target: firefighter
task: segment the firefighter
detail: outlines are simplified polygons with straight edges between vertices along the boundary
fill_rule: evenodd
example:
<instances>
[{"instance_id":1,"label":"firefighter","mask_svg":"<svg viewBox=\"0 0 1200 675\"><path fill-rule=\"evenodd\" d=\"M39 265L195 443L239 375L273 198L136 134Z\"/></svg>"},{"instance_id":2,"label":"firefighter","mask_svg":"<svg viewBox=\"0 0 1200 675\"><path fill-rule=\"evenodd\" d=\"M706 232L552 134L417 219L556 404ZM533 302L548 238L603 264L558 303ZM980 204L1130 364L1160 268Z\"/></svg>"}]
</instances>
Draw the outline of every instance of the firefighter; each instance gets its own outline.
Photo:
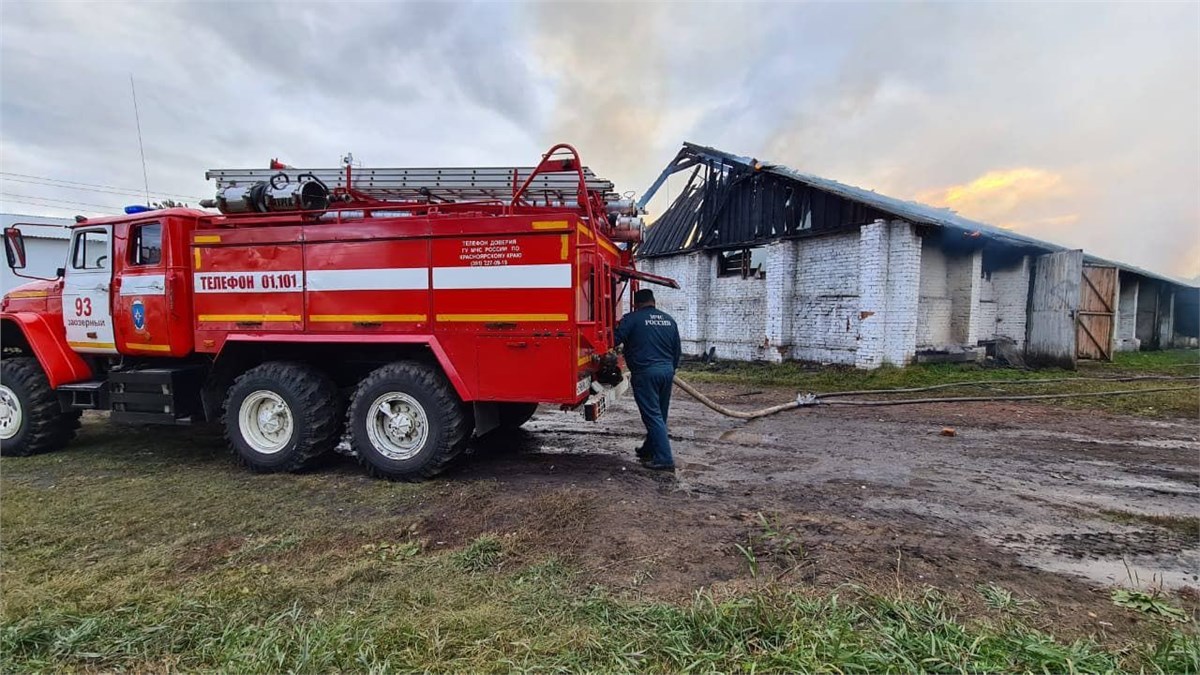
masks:
<instances>
[{"instance_id":1,"label":"firefighter","mask_svg":"<svg viewBox=\"0 0 1200 675\"><path fill-rule=\"evenodd\" d=\"M641 289L634 294L635 309L622 318L615 330L616 343L624 346L625 360L632 374L631 383L635 400L647 431L646 441L637 450L638 457L644 466L653 470L674 471L674 461L668 438L667 420L674 376L681 357L681 343L677 325L671 316L656 308L654 295L650 289Z\"/></svg>"}]
</instances>

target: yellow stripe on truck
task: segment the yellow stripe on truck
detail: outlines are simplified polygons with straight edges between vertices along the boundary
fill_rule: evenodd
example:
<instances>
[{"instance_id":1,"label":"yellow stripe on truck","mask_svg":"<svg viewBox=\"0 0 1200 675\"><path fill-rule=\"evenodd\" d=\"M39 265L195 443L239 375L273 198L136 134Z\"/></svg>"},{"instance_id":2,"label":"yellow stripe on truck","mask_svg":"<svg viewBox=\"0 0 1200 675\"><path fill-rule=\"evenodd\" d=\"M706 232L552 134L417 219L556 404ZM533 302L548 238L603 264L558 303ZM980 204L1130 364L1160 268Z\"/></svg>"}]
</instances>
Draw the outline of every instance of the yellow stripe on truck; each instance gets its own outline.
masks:
<instances>
[{"instance_id":1,"label":"yellow stripe on truck","mask_svg":"<svg viewBox=\"0 0 1200 675\"><path fill-rule=\"evenodd\" d=\"M299 315L283 315L265 314L259 315L243 314L233 314L223 315L199 315L198 320L204 323L229 322L242 323L295 322L300 321L302 317Z\"/></svg>"},{"instance_id":2,"label":"yellow stripe on truck","mask_svg":"<svg viewBox=\"0 0 1200 675\"><path fill-rule=\"evenodd\" d=\"M87 342L68 342L69 346L73 348L111 349L115 349L115 343Z\"/></svg>"},{"instance_id":3,"label":"yellow stripe on truck","mask_svg":"<svg viewBox=\"0 0 1200 675\"><path fill-rule=\"evenodd\" d=\"M427 315L419 314L319 314L309 316L309 321L322 323L345 322L373 323L394 322L423 322L427 320Z\"/></svg>"},{"instance_id":4,"label":"yellow stripe on truck","mask_svg":"<svg viewBox=\"0 0 1200 675\"><path fill-rule=\"evenodd\" d=\"M618 249L601 237L595 236L587 226L580 225L578 229L583 235L590 239L594 239L599 245L611 253L619 256L620 254Z\"/></svg>"},{"instance_id":5,"label":"yellow stripe on truck","mask_svg":"<svg viewBox=\"0 0 1200 675\"><path fill-rule=\"evenodd\" d=\"M169 352L172 348L168 345L141 343L126 343L124 346L128 349L161 352Z\"/></svg>"},{"instance_id":6,"label":"yellow stripe on truck","mask_svg":"<svg viewBox=\"0 0 1200 675\"><path fill-rule=\"evenodd\" d=\"M440 322L564 322L568 320L568 314L562 314L436 314L436 320Z\"/></svg>"},{"instance_id":7,"label":"yellow stripe on truck","mask_svg":"<svg viewBox=\"0 0 1200 675\"><path fill-rule=\"evenodd\" d=\"M568 229L569 225L568 221L563 220L561 221L536 221L532 222L532 228L536 230L555 230Z\"/></svg>"}]
</instances>

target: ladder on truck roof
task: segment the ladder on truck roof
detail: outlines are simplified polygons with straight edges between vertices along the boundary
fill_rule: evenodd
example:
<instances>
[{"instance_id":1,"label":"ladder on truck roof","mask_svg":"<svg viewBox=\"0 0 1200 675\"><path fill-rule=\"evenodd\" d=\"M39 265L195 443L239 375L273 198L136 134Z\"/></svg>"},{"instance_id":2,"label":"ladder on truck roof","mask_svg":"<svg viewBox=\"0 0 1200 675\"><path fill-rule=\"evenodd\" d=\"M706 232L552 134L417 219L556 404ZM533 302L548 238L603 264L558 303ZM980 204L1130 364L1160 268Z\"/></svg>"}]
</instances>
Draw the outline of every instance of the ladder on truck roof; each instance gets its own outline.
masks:
<instances>
[{"instance_id":1,"label":"ladder on truck roof","mask_svg":"<svg viewBox=\"0 0 1200 675\"><path fill-rule=\"evenodd\" d=\"M352 168L305 169L290 167L278 169L212 169L206 172L206 179L215 180L218 189L267 181L281 173L293 181L301 176L311 175L323 182L332 190L342 188L374 199L412 201L431 198L446 201L511 200L515 192L534 171L533 167L398 168ZM573 169L568 171L552 172L543 171L535 177L525 194L528 201L544 200L555 202L576 201L579 178L578 172ZM599 178L588 168L584 167L585 184L589 191L602 193L609 201L619 199L612 182Z\"/></svg>"}]
</instances>

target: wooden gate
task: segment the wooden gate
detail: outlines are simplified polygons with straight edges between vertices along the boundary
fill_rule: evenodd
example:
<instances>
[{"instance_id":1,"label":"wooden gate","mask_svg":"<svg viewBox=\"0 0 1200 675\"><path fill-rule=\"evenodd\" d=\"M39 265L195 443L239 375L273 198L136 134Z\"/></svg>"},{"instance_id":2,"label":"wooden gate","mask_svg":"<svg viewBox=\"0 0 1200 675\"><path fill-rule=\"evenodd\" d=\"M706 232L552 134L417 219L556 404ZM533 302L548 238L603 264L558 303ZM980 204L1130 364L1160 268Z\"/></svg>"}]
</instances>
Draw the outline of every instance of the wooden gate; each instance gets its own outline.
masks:
<instances>
[{"instance_id":1,"label":"wooden gate","mask_svg":"<svg viewBox=\"0 0 1200 675\"><path fill-rule=\"evenodd\" d=\"M1054 366L1074 370L1076 363L1076 315L1079 305L1083 254L1081 250L1073 250L1039 256L1035 259L1030 304L1026 361L1035 366Z\"/></svg>"},{"instance_id":2,"label":"wooden gate","mask_svg":"<svg viewBox=\"0 0 1200 675\"><path fill-rule=\"evenodd\" d=\"M1118 272L1117 268L1111 266L1083 265L1080 292L1080 302L1076 323L1076 341L1078 358L1089 359L1112 360L1112 345L1115 316Z\"/></svg>"}]
</instances>

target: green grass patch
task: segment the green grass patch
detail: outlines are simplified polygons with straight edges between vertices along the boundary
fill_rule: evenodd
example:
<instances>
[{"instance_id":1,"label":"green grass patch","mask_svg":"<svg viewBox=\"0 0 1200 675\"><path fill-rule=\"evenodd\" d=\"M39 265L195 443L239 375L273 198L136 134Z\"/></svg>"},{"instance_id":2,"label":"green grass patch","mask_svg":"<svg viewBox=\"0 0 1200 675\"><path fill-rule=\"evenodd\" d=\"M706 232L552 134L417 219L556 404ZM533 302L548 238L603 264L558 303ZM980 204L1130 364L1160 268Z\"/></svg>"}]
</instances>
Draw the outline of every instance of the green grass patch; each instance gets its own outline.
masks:
<instances>
[{"instance_id":1,"label":"green grass patch","mask_svg":"<svg viewBox=\"0 0 1200 675\"><path fill-rule=\"evenodd\" d=\"M405 564L347 584L335 595L290 597L257 585L250 592L228 592L213 580L208 589L162 590L102 606L45 605L23 616L5 616L0 628L0 667L5 673L72 669L211 672L472 671L804 672L828 670L874 672L1107 672L1125 669L1158 672L1195 672L1200 666L1200 648L1193 633L1163 629L1151 640L1114 649L1086 640L1063 641L1019 619L964 620L953 603L932 590L916 597L890 597L848 588L822 595L767 589L720 600L702 593L689 603L640 602L613 598L600 589L580 590L567 585L568 573L545 567L485 577L457 572L441 558ZM280 570L291 577L301 570Z\"/></svg>"},{"instance_id":2,"label":"green grass patch","mask_svg":"<svg viewBox=\"0 0 1200 675\"><path fill-rule=\"evenodd\" d=\"M1080 370L1070 371L1058 369L1026 370L975 364L918 364L902 368L886 366L875 370L863 370L842 366L824 366L795 362L778 364L723 361L712 364L686 362L682 369L682 376L695 383L721 383L745 386L784 387L803 392L824 393L855 390L877 390L933 386L961 382L974 383L969 386L909 394L905 398L932 397L1078 393L1171 387L1184 387L1197 382L1185 380L1150 380L1130 382L1101 382L1086 380L1039 384L1019 384L1028 380L1090 377L1179 376L1200 374L1200 350L1169 350L1158 352L1118 353L1113 363L1081 362ZM1153 417L1196 417L1200 412L1200 389L1094 398L1050 400L1039 404Z\"/></svg>"},{"instance_id":3,"label":"green grass patch","mask_svg":"<svg viewBox=\"0 0 1200 675\"><path fill-rule=\"evenodd\" d=\"M504 551L504 546L498 537L490 535L484 535L477 538L466 547L453 556L454 563L461 569L470 572L481 572L498 567L503 559Z\"/></svg>"},{"instance_id":4,"label":"green grass patch","mask_svg":"<svg viewBox=\"0 0 1200 675\"><path fill-rule=\"evenodd\" d=\"M995 584L979 585L977 590L989 608L1019 613L1028 612L1036 604L1034 600L1018 598L1012 591Z\"/></svg>"},{"instance_id":5,"label":"green grass patch","mask_svg":"<svg viewBox=\"0 0 1200 675\"><path fill-rule=\"evenodd\" d=\"M1200 370L1200 350L1184 349L1174 349L1172 350L1128 352L1116 352L1111 366L1122 369L1127 369L1142 372L1160 372L1166 374L1197 374ZM1080 362L1086 370L1095 367L1104 368L1111 364Z\"/></svg>"},{"instance_id":6,"label":"green grass patch","mask_svg":"<svg viewBox=\"0 0 1200 675\"><path fill-rule=\"evenodd\" d=\"M1196 545L1200 545L1200 517L1194 516L1163 514L1149 514L1106 509L1099 512L1104 518L1113 522L1136 525L1149 524L1175 532Z\"/></svg>"}]
</instances>

